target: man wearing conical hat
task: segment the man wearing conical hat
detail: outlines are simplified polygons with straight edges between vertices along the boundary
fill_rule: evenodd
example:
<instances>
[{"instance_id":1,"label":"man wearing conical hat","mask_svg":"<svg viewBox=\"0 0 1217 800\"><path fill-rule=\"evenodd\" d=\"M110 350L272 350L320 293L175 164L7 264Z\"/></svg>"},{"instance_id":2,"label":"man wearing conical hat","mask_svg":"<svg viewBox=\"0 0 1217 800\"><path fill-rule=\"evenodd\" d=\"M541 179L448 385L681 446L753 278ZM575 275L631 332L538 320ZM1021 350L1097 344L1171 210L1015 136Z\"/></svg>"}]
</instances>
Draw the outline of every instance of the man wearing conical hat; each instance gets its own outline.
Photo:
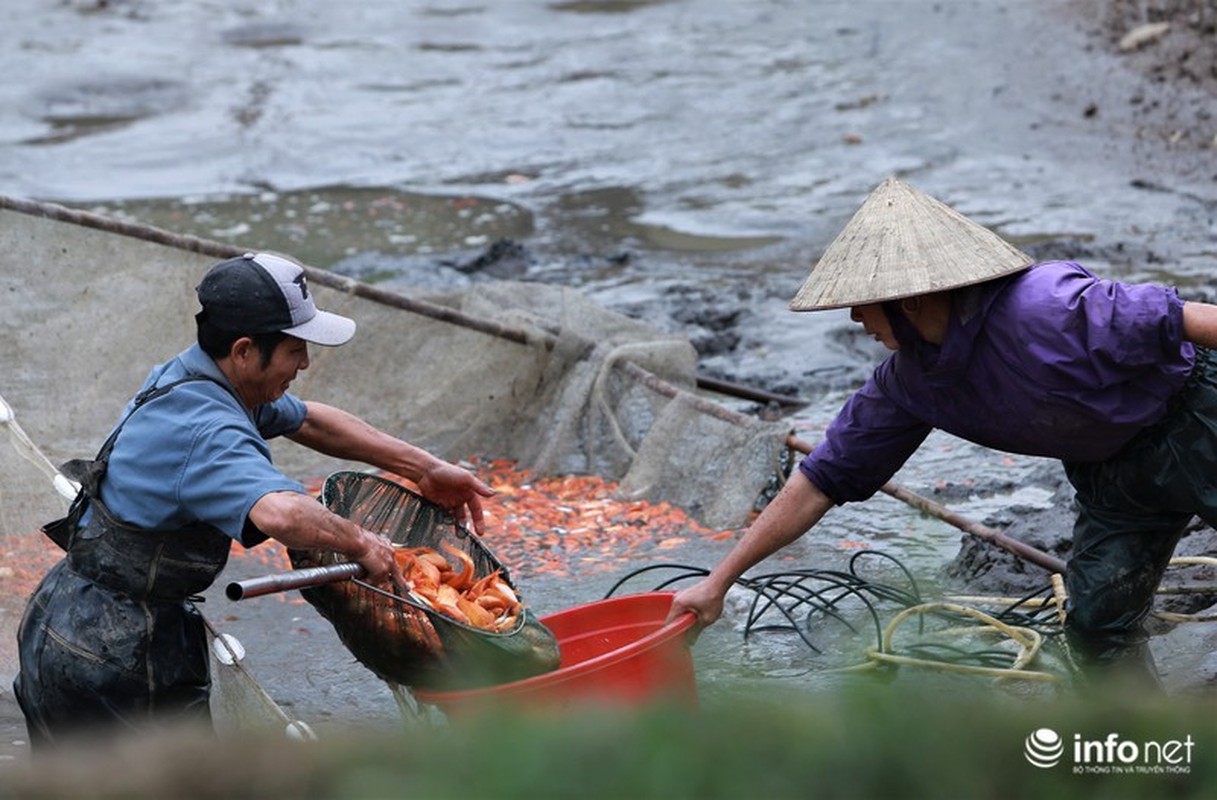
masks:
<instances>
[{"instance_id":1,"label":"man wearing conical hat","mask_svg":"<svg viewBox=\"0 0 1217 800\"><path fill-rule=\"evenodd\" d=\"M1175 546L1193 515L1217 525L1217 488L1207 476L1217 476L1217 361L1206 348L1217 346L1217 306L1181 300L1174 288L1103 281L1072 261L1036 263L986 229L904 183L890 178L875 190L823 255L790 305L796 311L843 308L892 353L845 404L815 449L728 555L701 582L676 594L672 616L692 609L704 626L720 616L726 591L746 570L808 531L832 506L868 498L889 480L935 428L998 450L1060 459L1077 494L1078 513L1066 578L1069 601L1066 628L1075 655L1095 666L1122 664L1150 667L1141 626Z\"/></svg>"}]
</instances>

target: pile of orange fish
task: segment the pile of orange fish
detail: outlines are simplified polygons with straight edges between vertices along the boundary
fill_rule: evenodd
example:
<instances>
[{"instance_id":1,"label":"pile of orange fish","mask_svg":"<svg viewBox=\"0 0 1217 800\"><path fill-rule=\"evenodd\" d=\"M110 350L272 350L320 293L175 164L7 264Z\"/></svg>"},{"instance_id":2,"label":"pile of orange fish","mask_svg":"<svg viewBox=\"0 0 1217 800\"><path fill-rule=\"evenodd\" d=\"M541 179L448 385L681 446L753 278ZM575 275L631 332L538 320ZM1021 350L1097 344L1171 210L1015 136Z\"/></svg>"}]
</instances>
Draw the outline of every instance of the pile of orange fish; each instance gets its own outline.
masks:
<instances>
[{"instance_id":1,"label":"pile of orange fish","mask_svg":"<svg viewBox=\"0 0 1217 800\"><path fill-rule=\"evenodd\" d=\"M502 632L514 629L522 605L512 589L496 570L481 578L476 578L474 563L466 552L445 543L443 547L456 559L460 568L455 568L443 554L430 547L395 546L395 558L405 580L405 587L412 599L459 621L484 630Z\"/></svg>"},{"instance_id":2,"label":"pile of orange fish","mask_svg":"<svg viewBox=\"0 0 1217 800\"><path fill-rule=\"evenodd\" d=\"M680 552L701 539L720 540L735 537L736 530L715 531L700 524L671 502L620 499L616 482L592 475L538 475L506 459L483 460L470 458L472 471L497 492L495 496L484 499L485 533L482 539L503 564L508 564L517 583L541 574L559 577L583 576L632 568L663 553Z\"/></svg>"}]
</instances>

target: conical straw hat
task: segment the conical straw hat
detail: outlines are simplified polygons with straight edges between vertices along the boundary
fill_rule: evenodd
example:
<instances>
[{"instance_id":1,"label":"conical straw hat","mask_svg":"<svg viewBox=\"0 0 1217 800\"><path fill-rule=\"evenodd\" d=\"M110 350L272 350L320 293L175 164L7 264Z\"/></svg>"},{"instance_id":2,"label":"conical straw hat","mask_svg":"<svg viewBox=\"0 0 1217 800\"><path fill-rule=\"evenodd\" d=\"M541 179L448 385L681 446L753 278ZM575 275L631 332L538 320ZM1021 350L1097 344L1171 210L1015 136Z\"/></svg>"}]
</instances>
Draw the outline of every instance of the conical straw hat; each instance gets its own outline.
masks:
<instances>
[{"instance_id":1,"label":"conical straw hat","mask_svg":"<svg viewBox=\"0 0 1217 800\"><path fill-rule=\"evenodd\" d=\"M887 178L870 195L819 260L789 306L796 311L830 309L881 302L975 284L1025 269L1033 260L989 230L943 204L895 178Z\"/></svg>"}]
</instances>

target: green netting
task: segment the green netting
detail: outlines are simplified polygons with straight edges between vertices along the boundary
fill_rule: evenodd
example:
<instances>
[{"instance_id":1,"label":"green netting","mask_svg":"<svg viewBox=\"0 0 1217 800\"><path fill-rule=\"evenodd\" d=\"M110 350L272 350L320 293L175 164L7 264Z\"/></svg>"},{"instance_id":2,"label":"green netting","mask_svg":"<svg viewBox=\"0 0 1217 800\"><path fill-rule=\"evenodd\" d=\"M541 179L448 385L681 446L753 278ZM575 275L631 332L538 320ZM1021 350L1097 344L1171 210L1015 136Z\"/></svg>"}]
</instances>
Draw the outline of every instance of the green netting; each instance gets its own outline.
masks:
<instances>
[{"instance_id":1,"label":"green netting","mask_svg":"<svg viewBox=\"0 0 1217 800\"><path fill-rule=\"evenodd\" d=\"M559 666L558 644L551 632L525 607L511 631L497 633L470 626L412 600L359 581L346 581L302 590L304 598L332 623L341 641L364 666L386 681L429 690L458 690L503 683L551 671ZM477 578L497 570L519 595L507 569L479 539L455 521L447 511L397 483L372 474L344 471L329 475L323 486L321 500L330 510L398 544L442 550L442 545L458 548L471 556ZM293 565L299 568L337 563L343 559L332 552L288 550Z\"/></svg>"}]
</instances>

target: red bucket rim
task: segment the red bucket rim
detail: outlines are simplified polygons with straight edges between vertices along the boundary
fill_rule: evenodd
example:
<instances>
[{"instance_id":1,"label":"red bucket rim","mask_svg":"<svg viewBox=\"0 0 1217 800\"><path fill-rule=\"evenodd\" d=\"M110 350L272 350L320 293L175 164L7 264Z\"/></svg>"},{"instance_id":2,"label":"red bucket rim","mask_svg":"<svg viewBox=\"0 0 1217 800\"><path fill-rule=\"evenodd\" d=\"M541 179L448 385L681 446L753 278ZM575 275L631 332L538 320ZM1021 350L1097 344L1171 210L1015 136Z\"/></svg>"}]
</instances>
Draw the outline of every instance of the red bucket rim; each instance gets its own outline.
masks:
<instances>
[{"instance_id":1,"label":"red bucket rim","mask_svg":"<svg viewBox=\"0 0 1217 800\"><path fill-rule=\"evenodd\" d=\"M632 657L691 628L696 620L696 614L688 611L645 636L622 647L567 667L516 681L461 691L436 691L414 690L415 697L426 702L441 705L447 701L470 699L487 696L511 695L537 688L558 685ZM601 600L561 610L539 619L543 624L549 619L577 611L582 612L606 606L627 603L649 602L659 597L671 598L675 592L646 592Z\"/></svg>"}]
</instances>

